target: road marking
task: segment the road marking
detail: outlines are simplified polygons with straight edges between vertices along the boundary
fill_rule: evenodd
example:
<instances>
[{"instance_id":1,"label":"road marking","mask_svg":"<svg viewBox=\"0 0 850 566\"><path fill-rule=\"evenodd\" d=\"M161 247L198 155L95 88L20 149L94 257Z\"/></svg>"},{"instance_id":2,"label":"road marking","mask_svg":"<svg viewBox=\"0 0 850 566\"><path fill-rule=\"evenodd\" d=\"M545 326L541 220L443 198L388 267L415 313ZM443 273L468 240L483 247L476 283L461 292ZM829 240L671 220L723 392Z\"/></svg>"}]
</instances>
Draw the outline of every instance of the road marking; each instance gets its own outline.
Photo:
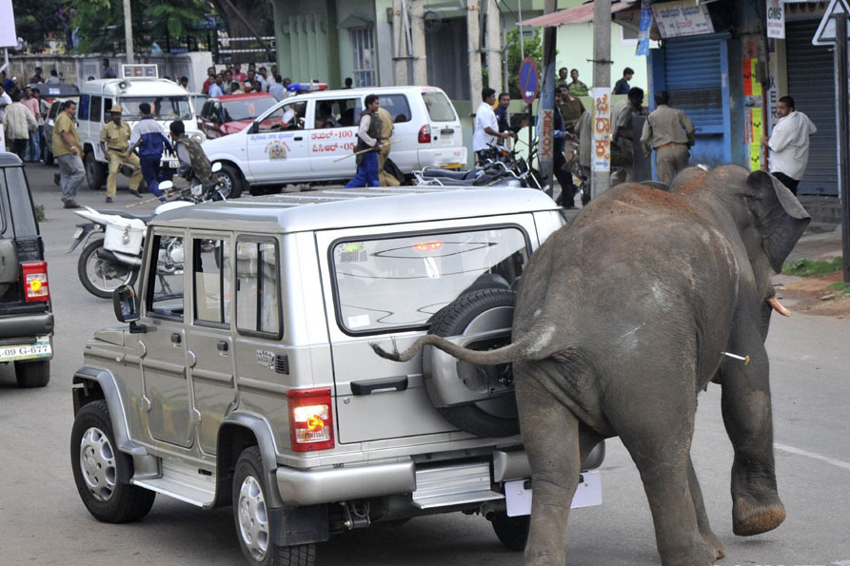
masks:
<instances>
[{"instance_id":1,"label":"road marking","mask_svg":"<svg viewBox=\"0 0 850 566\"><path fill-rule=\"evenodd\" d=\"M823 461L832 465L845 469L850 470L850 463L811 452L803 450L790 446L778 443L774 443L774 447L779 450L793 454L803 456L814 459Z\"/></svg>"}]
</instances>

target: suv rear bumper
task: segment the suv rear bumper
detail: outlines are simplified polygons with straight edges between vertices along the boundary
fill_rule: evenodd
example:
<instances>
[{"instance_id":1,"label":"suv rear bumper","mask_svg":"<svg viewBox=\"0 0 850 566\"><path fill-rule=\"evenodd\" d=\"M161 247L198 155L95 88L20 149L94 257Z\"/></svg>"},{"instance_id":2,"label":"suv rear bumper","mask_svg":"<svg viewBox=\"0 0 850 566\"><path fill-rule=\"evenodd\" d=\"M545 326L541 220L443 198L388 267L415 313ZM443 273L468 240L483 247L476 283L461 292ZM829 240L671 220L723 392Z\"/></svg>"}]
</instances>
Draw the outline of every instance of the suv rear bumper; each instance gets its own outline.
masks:
<instances>
[{"instance_id":1,"label":"suv rear bumper","mask_svg":"<svg viewBox=\"0 0 850 566\"><path fill-rule=\"evenodd\" d=\"M51 312L28 315L17 315L5 317L0 317L0 339L32 337L42 336L52 334L54 326L54 318Z\"/></svg>"}]
</instances>

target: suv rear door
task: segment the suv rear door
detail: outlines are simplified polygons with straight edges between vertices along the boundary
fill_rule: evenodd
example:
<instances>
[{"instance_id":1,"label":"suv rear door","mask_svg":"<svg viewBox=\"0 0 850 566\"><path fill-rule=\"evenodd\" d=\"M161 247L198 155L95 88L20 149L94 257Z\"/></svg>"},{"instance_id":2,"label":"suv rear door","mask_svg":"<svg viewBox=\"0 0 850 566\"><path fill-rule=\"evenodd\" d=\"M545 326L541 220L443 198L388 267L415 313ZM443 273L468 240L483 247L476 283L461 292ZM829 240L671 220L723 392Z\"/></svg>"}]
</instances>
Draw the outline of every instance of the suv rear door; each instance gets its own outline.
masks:
<instances>
[{"instance_id":1,"label":"suv rear door","mask_svg":"<svg viewBox=\"0 0 850 566\"><path fill-rule=\"evenodd\" d=\"M490 273L508 278L519 271L538 243L532 214L521 214L373 228L356 228L319 232L316 237L322 270L323 290L328 313L336 392L337 437L340 444L456 431L431 404L423 382L421 355L406 363L399 363L379 358L369 344L376 343L392 351L394 338L399 350L404 350L426 331L430 317L480 278Z\"/></svg>"},{"instance_id":2,"label":"suv rear door","mask_svg":"<svg viewBox=\"0 0 850 566\"><path fill-rule=\"evenodd\" d=\"M438 88L422 88L421 95L425 105L431 140L430 144L424 147L426 151L420 151L419 161L421 167L437 164L451 166L466 165L459 161L462 155L463 143L463 136L460 121L452 104L444 92Z\"/></svg>"}]
</instances>

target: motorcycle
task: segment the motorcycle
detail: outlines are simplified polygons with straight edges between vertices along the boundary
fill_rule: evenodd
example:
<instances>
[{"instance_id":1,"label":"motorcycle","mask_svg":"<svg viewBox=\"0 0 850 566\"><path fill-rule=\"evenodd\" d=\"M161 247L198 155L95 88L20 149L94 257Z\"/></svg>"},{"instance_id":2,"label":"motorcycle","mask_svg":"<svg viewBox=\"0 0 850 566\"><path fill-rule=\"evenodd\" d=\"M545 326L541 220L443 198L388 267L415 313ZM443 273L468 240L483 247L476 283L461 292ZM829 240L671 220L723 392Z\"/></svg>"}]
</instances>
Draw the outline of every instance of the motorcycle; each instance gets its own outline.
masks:
<instances>
[{"instance_id":1,"label":"motorcycle","mask_svg":"<svg viewBox=\"0 0 850 566\"><path fill-rule=\"evenodd\" d=\"M467 171L453 171L435 168L428 168L413 172L417 185L424 186L460 186L527 187L540 189L540 185L535 171L530 168L524 158L517 159L517 153L500 146L490 145L490 148L476 167Z\"/></svg>"},{"instance_id":2,"label":"motorcycle","mask_svg":"<svg viewBox=\"0 0 850 566\"><path fill-rule=\"evenodd\" d=\"M85 289L95 296L101 298L111 298L114 290L122 285L135 283L141 265L144 240L147 224L155 217L167 211L208 201L226 200L217 181L204 185L199 182L177 192L175 199L161 204L150 215L138 215L123 211L98 211L88 206L75 212L89 222L77 225L70 248L67 253L71 253L82 244L83 248L78 261L78 276ZM174 186L169 180L159 184L164 194L168 194ZM216 162L211 169L214 173L221 169L221 164ZM181 250L172 257L183 256Z\"/></svg>"}]
</instances>

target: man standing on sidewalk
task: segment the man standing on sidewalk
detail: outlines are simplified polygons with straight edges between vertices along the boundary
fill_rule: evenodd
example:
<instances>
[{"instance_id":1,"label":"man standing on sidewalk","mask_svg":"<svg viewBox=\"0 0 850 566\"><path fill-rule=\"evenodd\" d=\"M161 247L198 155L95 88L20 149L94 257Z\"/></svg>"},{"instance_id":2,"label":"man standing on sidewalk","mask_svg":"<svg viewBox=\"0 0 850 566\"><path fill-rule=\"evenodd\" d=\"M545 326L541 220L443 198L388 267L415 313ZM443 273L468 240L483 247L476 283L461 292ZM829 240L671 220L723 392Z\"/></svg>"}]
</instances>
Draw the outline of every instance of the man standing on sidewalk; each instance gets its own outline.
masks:
<instances>
[{"instance_id":1,"label":"man standing on sidewalk","mask_svg":"<svg viewBox=\"0 0 850 566\"><path fill-rule=\"evenodd\" d=\"M796 195L798 185L804 174L808 159L809 149L809 137L817 132L817 128L805 114L795 110L794 99L788 95L779 99L777 112L780 117L770 137L764 136L761 141L762 145L770 150L769 161L769 171Z\"/></svg>"},{"instance_id":2,"label":"man standing on sidewalk","mask_svg":"<svg viewBox=\"0 0 850 566\"><path fill-rule=\"evenodd\" d=\"M496 101L495 90L486 86L482 91L482 102L476 111L474 122L473 145L473 151L476 153L477 161L483 161L491 145L497 145L503 140L511 136L511 132L499 132L499 127L497 118L493 108Z\"/></svg>"},{"instance_id":3,"label":"man standing on sidewalk","mask_svg":"<svg viewBox=\"0 0 850 566\"><path fill-rule=\"evenodd\" d=\"M655 95L656 109L649 114L643 128L641 141L645 154L649 156L653 147L656 152L656 166L658 181L670 185L676 174L687 166L689 157L689 148L695 144L695 128L692 122L682 110L669 107L669 97L667 91L660 91Z\"/></svg>"},{"instance_id":4,"label":"man standing on sidewalk","mask_svg":"<svg viewBox=\"0 0 850 566\"><path fill-rule=\"evenodd\" d=\"M31 112L21 101L21 94L20 90L16 90L11 95L12 103L6 109L2 122L5 132L6 139L10 143L12 151L20 158L22 162L27 162L27 149L31 133L37 132L37 123L34 116Z\"/></svg>"},{"instance_id":5,"label":"man standing on sidewalk","mask_svg":"<svg viewBox=\"0 0 850 566\"><path fill-rule=\"evenodd\" d=\"M129 125L121 120L122 108L116 104L110 109L111 121L102 128L100 138L101 149L104 155L108 157L108 169L106 203L112 203L117 191L116 178L119 170L125 162L134 168L130 178L130 187L129 192L134 196L141 198L138 188L142 178L141 168L139 158L134 154L128 154L129 142L132 133Z\"/></svg>"},{"instance_id":6,"label":"man standing on sidewalk","mask_svg":"<svg viewBox=\"0 0 850 566\"><path fill-rule=\"evenodd\" d=\"M357 168L356 176L351 181L345 185L345 188L372 187L378 187L380 183L379 176L377 151L379 150L381 134L381 121L377 113L380 103L377 95L371 94L365 97L366 108L360 115L359 127L355 149Z\"/></svg>"},{"instance_id":7,"label":"man standing on sidewalk","mask_svg":"<svg viewBox=\"0 0 850 566\"><path fill-rule=\"evenodd\" d=\"M631 124L632 117L643 112L642 106L644 93L642 89L634 87L629 90L627 99L621 100L614 105L611 111L611 165L618 168L611 175L611 186L624 182L631 182L634 177L634 163L633 130Z\"/></svg>"},{"instance_id":8,"label":"man standing on sidewalk","mask_svg":"<svg viewBox=\"0 0 850 566\"><path fill-rule=\"evenodd\" d=\"M27 161L36 163L40 161L41 157L40 136L39 128L43 122L41 118L41 109L40 100L34 94L34 90L27 86L24 90L24 98L22 102L30 111L33 115L37 123L36 131L30 133L29 142L27 149Z\"/></svg>"},{"instance_id":9,"label":"man standing on sidewalk","mask_svg":"<svg viewBox=\"0 0 850 566\"><path fill-rule=\"evenodd\" d=\"M151 193L160 198L163 203L165 199L159 188L159 183L167 179L160 169L160 164L164 147L173 152L173 148L168 140L162 127L151 115L151 107L149 103L141 103L138 108L142 118L134 127L132 131L127 152L127 159L131 157L132 152L139 146L139 159L143 177Z\"/></svg>"},{"instance_id":10,"label":"man standing on sidewalk","mask_svg":"<svg viewBox=\"0 0 850 566\"><path fill-rule=\"evenodd\" d=\"M78 135L74 118L76 111L76 102L69 100L62 103L60 112L55 119L52 141L53 154L58 163L60 175L60 185L62 192L62 199L65 208L80 208L74 199L81 184L85 178L85 172L81 158L82 150L80 139Z\"/></svg>"}]
</instances>

